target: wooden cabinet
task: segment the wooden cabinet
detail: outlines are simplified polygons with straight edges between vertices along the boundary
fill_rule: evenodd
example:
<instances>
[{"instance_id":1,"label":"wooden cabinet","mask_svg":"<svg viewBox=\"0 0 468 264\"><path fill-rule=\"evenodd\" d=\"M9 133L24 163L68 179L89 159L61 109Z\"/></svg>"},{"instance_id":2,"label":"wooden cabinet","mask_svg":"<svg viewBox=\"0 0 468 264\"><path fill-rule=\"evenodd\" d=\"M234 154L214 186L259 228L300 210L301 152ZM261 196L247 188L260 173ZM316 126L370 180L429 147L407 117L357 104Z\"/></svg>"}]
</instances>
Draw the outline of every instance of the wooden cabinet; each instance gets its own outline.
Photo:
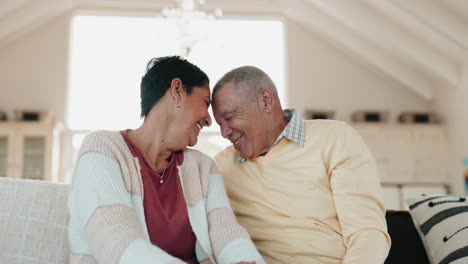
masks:
<instances>
[{"instance_id":1,"label":"wooden cabinet","mask_svg":"<svg viewBox=\"0 0 468 264\"><path fill-rule=\"evenodd\" d=\"M447 140L444 131L441 127L428 127L424 129L420 128L414 128L414 140L413 144L414 152L414 177L419 180L423 179L430 182L438 182L445 179L448 173L448 161L447 157L448 153L447 146Z\"/></svg>"},{"instance_id":2,"label":"wooden cabinet","mask_svg":"<svg viewBox=\"0 0 468 264\"><path fill-rule=\"evenodd\" d=\"M4 131L0 130L0 177L7 177L7 176L12 174L11 167L10 165L13 164L13 158L11 144L12 146L13 131L7 130L9 131Z\"/></svg>"},{"instance_id":3,"label":"wooden cabinet","mask_svg":"<svg viewBox=\"0 0 468 264\"><path fill-rule=\"evenodd\" d=\"M401 125L379 124L354 124L353 126L361 135L368 145L376 160L379 170L382 183L446 183L448 175L447 156L447 139L445 128L440 125Z\"/></svg>"},{"instance_id":4,"label":"wooden cabinet","mask_svg":"<svg viewBox=\"0 0 468 264\"><path fill-rule=\"evenodd\" d=\"M400 210L407 210L408 208L405 202L405 198L410 195L431 194L445 194L450 192L448 181L449 172L448 169L448 142L445 127L441 125L425 124L353 124L353 126L361 135L368 145L376 160L383 187L384 202L387 209Z\"/></svg>"},{"instance_id":5,"label":"wooden cabinet","mask_svg":"<svg viewBox=\"0 0 468 264\"><path fill-rule=\"evenodd\" d=\"M53 124L34 122L6 122L0 124L0 177L48 180L51 181L57 181L58 177L58 163L59 141L60 131L59 127Z\"/></svg>"}]
</instances>

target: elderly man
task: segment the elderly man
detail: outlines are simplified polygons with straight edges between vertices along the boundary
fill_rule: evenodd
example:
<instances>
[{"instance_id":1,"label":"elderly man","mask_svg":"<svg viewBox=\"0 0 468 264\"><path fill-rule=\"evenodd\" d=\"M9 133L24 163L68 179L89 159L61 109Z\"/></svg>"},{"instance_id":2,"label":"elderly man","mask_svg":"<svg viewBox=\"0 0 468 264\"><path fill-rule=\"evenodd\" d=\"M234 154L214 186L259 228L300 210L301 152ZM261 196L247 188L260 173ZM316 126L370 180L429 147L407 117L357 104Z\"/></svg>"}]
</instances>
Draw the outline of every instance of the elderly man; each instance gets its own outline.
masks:
<instances>
[{"instance_id":1,"label":"elderly man","mask_svg":"<svg viewBox=\"0 0 468 264\"><path fill-rule=\"evenodd\" d=\"M255 67L245 66L233 70L224 75L215 86L212 100L215 119L221 127L222 135L234 144L216 155L215 160L224 179L227 191L238 220L248 231L267 263L322 264L374 264L383 263L388 253L391 242L386 228L380 183L374 159L360 136L349 126L342 122L326 120L303 120L294 109L283 110L274 84L267 74Z\"/></svg>"}]
</instances>

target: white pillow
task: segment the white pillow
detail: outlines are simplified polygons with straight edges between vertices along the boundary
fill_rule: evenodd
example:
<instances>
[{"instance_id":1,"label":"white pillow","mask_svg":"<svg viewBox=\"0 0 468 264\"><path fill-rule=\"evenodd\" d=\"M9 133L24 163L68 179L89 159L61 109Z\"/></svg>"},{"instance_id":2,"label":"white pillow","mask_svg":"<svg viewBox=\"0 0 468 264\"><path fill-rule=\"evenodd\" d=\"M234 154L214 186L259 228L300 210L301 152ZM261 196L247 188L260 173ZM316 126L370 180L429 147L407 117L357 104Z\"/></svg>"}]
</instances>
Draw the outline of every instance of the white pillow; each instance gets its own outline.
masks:
<instances>
[{"instance_id":1,"label":"white pillow","mask_svg":"<svg viewBox=\"0 0 468 264\"><path fill-rule=\"evenodd\" d=\"M66 203L69 189L69 185L59 184L36 180L10 179L0 177L0 263L11 264L23 263L38 264L63 264L68 263L70 251L68 240L68 224L69 218Z\"/></svg>"},{"instance_id":2,"label":"white pillow","mask_svg":"<svg viewBox=\"0 0 468 264\"><path fill-rule=\"evenodd\" d=\"M468 263L468 197L464 195L423 195L421 196L406 197L406 201L409 207L411 216L425 247L427 253L430 261L434 264L457 264Z\"/></svg>"}]
</instances>

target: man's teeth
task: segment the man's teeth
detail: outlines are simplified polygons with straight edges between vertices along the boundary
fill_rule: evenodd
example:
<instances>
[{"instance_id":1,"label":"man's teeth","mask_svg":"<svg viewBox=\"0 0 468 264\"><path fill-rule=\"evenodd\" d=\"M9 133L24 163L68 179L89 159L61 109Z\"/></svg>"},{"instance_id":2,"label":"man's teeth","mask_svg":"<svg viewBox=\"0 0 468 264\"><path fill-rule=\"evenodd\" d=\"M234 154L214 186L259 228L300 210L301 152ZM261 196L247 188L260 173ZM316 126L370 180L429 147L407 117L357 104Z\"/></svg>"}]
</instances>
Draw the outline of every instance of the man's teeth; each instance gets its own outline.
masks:
<instances>
[{"instance_id":1,"label":"man's teeth","mask_svg":"<svg viewBox=\"0 0 468 264\"><path fill-rule=\"evenodd\" d=\"M200 124L198 123L197 122L197 126L199 130L202 130L202 128Z\"/></svg>"},{"instance_id":2,"label":"man's teeth","mask_svg":"<svg viewBox=\"0 0 468 264\"><path fill-rule=\"evenodd\" d=\"M237 139L234 143L234 145L238 143L239 142L241 137L239 137L238 140Z\"/></svg>"}]
</instances>

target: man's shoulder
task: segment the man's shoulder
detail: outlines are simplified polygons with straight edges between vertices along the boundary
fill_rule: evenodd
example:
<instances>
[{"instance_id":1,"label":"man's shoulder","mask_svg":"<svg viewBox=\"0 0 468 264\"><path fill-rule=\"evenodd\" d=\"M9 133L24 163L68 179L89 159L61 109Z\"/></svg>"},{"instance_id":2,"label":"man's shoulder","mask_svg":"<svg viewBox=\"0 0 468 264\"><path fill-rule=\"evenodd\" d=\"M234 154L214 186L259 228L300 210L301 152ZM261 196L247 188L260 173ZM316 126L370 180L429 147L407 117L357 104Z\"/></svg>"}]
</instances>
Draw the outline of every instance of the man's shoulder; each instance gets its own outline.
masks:
<instances>
[{"instance_id":1,"label":"man's shoulder","mask_svg":"<svg viewBox=\"0 0 468 264\"><path fill-rule=\"evenodd\" d=\"M359 133L350 125L345 122L333 120L305 120L305 138L306 144L312 142L320 142L323 144L336 143L338 140L348 138L355 138Z\"/></svg>"},{"instance_id":2,"label":"man's shoulder","mask_svg":"<svg viewBox=\"0 0 468 264\"><path fill-rule=\"evenodd\" d=\"M214 157L215 162L218 167L218 168L223 167L230 164L236 164L235 161L238 154L238 153L233 146L228 146L223 150L217 153Z\"/></svg>"},{"instance_id":3,"label":"man's shoulder","mask_svg":"<svg viewBox=\"0 0 468 264\"><path fill-rule=\"evenodd\" d=\"M334 120L324 120L319 119L315 120L306 120L304 121L306 130L306 134L311 132L315 134L316 133L328 133L334 131L352 130L353 128L348 124L346 122Z\"/></svg>"}]
</instances>

